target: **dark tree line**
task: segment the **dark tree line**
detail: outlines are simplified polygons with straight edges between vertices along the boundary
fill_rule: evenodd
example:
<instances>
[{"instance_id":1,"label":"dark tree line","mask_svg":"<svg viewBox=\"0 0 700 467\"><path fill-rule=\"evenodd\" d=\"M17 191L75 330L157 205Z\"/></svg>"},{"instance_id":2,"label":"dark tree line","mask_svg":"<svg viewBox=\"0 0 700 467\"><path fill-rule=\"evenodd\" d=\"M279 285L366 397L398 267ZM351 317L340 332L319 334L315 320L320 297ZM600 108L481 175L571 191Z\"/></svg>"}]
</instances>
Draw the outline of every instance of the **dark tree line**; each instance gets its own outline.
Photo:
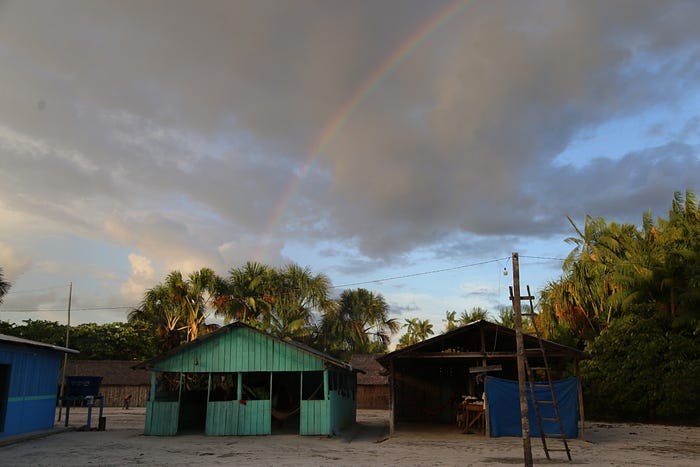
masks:
<instances>
[{"instance_id":1,"label":"dark tree line","mask_svg":"<svg viewBox=\"0 0 700 467\"><path fill-rule=\"evenodd\" d=\"M621 224L587 216L581 229L571 221L576 234L566 241L575 246L564 264L562 278L549 283L540 293L539 322L549 338L587 350L592 358L582 363L585 393L590 413L595 417L665 421L700 422L700 210L694 193L675 194L668 217L653 219L650 212L644 213L641 227L629 224Z\"/></svg>"},{"instance_id":2,"label":"dark tree line","mask_svg":"<svg viewBox=\"0 0 700 467\"><path fill-rule=\"evenodd\" d=\"M151 332L148 323L135 321L127 323L116 322L102 325L90 323L71 326L69 341L69 347L80 350L80 354L71 355L71 359L95 360L125 360L142 361L156 356L159 351L155 337ZM66 331L65 325L52 321L30 319L18 324L0 321L0 334L4 334L58 346L65 347Z\"/></svg>"}]
</instances>

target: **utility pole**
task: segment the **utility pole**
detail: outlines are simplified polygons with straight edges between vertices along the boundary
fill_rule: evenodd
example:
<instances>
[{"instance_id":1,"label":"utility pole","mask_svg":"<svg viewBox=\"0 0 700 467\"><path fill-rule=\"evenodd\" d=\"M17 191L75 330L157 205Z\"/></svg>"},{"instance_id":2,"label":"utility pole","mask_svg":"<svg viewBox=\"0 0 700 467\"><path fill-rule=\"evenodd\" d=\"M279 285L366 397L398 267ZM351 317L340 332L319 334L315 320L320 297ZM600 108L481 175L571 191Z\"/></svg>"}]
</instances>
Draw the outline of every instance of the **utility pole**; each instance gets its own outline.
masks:
<instances>
[{"instance_id":1,"label":"utility pole","mask_svg":"<svg viewBox=\"0 0 700 467\"><path fill-rule=\"evenodd\" d=\"M63 405L64 403L63 398L65 394L65 381L67 362L68 358L68 354L66 351L64 354L63 365L61 373L60 391L59 412L58 417L58 421L61 421L62 411ZM65 347L68 348L69 346L70 324L70 315L72 296L72 282L70 282L69 285L68 303L67 312L67 321L65 343Z\"/></svg>"},{"instance_id":2,"label":"utility pole","mask_svg":"<svg viewBox=\"0 0 700 467\"><path fill-rule=\"evenodd\" d=\"M513 306L515 321L517 356L517 364L519 395L524 457L524 465L527 467L532 467L533 463L530 439L530 435L526 386L525 353L522 326L519 268L519 258L517 252L512 253L513 275L513 289L511 298Z\"/></svg>"}]
</instances>

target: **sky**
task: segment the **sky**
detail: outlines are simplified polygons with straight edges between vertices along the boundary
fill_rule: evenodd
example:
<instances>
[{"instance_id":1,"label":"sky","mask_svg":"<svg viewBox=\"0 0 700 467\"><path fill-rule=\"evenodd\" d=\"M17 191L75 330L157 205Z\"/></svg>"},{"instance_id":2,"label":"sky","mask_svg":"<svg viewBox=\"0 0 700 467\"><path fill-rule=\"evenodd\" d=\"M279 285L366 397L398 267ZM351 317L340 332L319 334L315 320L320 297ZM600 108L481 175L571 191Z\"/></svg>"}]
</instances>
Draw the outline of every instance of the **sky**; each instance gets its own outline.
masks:
<instances>
[{"instance_id":1,"label":"sky","mask_svg":"<svg viewBox=\"0 0 700 467\"><path fill-rule=\"evenodd\" d=\"M361 286L384 296L392 317L429 319L439 333L447 310L497 309L509 305L508 286L513 284L511 253L519 253L521 284L535 292L561 276L562 259L574 248L564 240L575 233L566 216L581 226L586 215L639 224L645 211L666 218L675 191L700 193L700 8L698 1L404 0L326 0L132 1L0 0L0 266L12 287L0 307L0 319L15 322L33 318L66 322L69 288L72 282L71 323L124 321L146 292L173 270L190 271L208 266L222 275L252 260L278 267L293 262L330 277L334 294Z\"/></svg>"}]
</instances>

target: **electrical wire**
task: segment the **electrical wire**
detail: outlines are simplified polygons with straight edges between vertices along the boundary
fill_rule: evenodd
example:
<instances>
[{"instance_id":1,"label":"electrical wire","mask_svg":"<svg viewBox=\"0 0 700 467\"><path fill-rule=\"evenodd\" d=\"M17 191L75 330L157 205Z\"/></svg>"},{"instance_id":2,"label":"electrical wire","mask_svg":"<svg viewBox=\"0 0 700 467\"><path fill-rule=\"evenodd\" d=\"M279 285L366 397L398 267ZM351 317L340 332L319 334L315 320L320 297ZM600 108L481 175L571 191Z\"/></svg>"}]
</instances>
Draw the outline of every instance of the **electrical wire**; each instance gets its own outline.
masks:
<instances>
[{"instance_id":1,"label":"electrical wire","mask_svg":"<svg viewBox=\"0 0 700 467\"><path fill-rule=\"evenodd\" d=\"M512 257L505 257L471 263L453 267L432 270L402 275L343 284L331 286L330 289L344 288L376 283L442 273L462 269L479 266L492 263L499 263L506 260L506 266ZM71 309L71 311L99 311L129 309L135 309L137 306L107 306L103 307L84 307ZM4 310L0 309L0 312L8 313L31 312L63 312L67 309L27 309L8 309ZM533 256L521 255L521 258L548 260L557 260L564 261L563 258ZM38 289L12 292L7 293L28 293L37 291L48 290L63 288L57 286ZM500 287L500 278L499 280L499 289Z\"/></svg>"},{"instance_id":2,"label":"electrical wire","mask_svg":"<svg viewBox=\"0 0 700 467\"><path fill-rule=\"evenodd\" d=\"M137 307L133 306L107 306L105 307L93 307L71 308L70 312L87 311L101 311L112 310L129 309L133 309ZM28 309L0 309L0 312L7 313L32 312L63 312L67 311L67 308L55 309Z\"/></svg>"},{"instance_id":3,"label":"electrical wire","mask_svg":"<svg viewBox=\"0 0 700 467\"><path fill-rule=\"evenodd\" d=\"M343 284L329 287L332 289L347 287L352 287L354 286L388 281L427 275L445 272L472 267L478 266L505 260L507 257L505 258L501 258L489 260L464 265L448 268L440 269L409 274L365 281Z\"/></svg>"},{"instance_id":4,"label":"electrical wire","mask_svg":"<svg viewBox=\"0 0 700 467\"><path fill-rule=\"evenodd\" d=\"M32 293L41 291L50 290L65 289L66 286L52 286L48 287L34 289L26 290L15 291L13 290L8 291L5 295L19 294Z\"/></svg>"}]
</instances>

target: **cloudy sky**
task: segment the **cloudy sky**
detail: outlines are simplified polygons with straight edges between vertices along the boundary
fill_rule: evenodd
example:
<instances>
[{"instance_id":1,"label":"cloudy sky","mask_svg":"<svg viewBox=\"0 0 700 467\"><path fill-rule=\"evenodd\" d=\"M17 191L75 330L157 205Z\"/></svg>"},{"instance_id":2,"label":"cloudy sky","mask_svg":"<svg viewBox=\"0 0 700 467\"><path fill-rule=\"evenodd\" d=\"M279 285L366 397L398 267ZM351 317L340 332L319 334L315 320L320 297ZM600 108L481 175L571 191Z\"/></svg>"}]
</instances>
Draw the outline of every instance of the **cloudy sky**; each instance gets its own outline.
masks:
<instances>
[{"instance_id":1,"label":"cloudy sky","mask_svg":"<svg viewBox=\"0 0 700 467\"><path fill-rule=\"evenodd\" d=\"M430 319L439 331L445 311L508 306L510 254L520 252L521 281L536 290L560 275L561 260L571 248L563 239L573 234L567 215L582 225L585 214L638 224L645 210L666 217L674 191L700 191L700 5L695 1L490 1L386 0L72 1L0 0L0 266L13 286L0 308L0 320L49 319L64 321L69 282L73 282L72 322L120 322L145 292L174 268L186 272L206 265L223 274L251 259L278 266L292 261L328 275L339 293L344 287L366 287L385 296L395 317Z\"/></svg>"}]
</instances>

